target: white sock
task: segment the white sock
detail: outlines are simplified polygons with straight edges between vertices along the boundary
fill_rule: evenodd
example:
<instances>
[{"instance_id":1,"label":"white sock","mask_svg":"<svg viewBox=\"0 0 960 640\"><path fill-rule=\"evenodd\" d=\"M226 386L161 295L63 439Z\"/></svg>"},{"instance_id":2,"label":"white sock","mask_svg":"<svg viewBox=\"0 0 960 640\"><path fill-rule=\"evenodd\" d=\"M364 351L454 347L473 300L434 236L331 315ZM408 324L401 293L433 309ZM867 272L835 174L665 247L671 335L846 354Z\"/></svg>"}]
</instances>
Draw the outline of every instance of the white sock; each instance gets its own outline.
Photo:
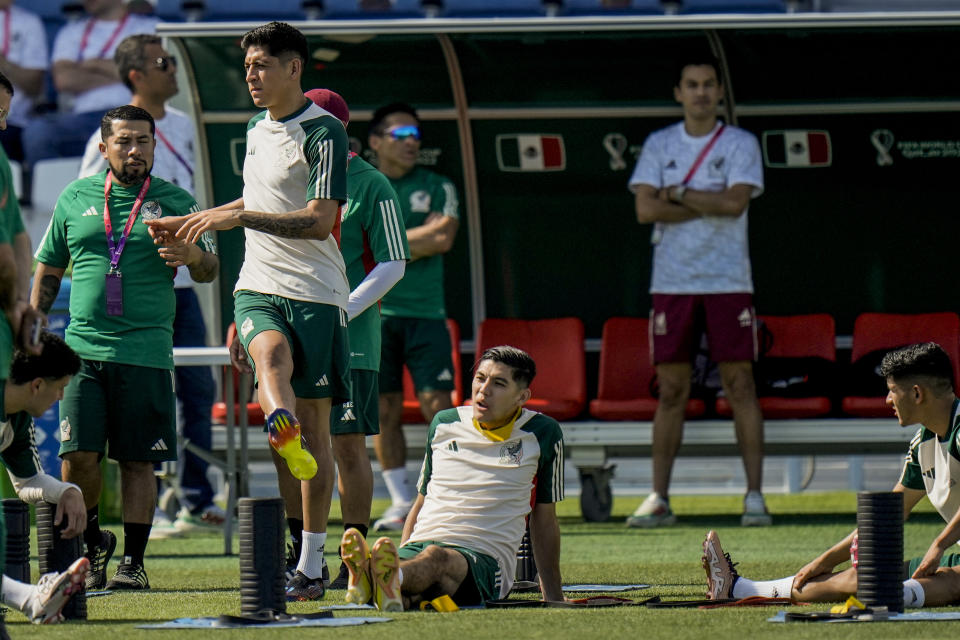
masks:
<instances>
[{"instance_id":1,"label":"white sock","mask_svg":"<svg viewBox=\"0 0 960 640\"><path fill-rule=\"evenodd\" d=\"M36 589L34 585L17 581L3 574L0 586L0 599L5 604L11 605L18 610L23 611L23 608L28 599L32 596Z\"/></svg>"},{"instance_id":2,"label":"white sock","mask_svg":"<svg viewBox=\"0 0 960 640\"><path fill-rule=\"evenodd\" d=\"M738 578L734 584L732 592L733 597L739 599L753 596L757 596L775 598L791 598L794 576L790 576L782 579L767 581L753 581L742 577Z\"/></svg>"},{"instance_id":3,"label":"white sock","mask_svg":"<svg viewBox=\"0 0 960 640\"><path fill-rule=\"evenodd\" d=\"M920 608L924 606L925 598L925 593L921 584L913 578L903 581L903 592L904 608Z\"/></svg>"},{"instance_id":4,"label":"white sock","mask_svg":"<svg viewBox=\"0 0 960 640\"><path fill-rule=\"evenodd\" d=\"M408 481L407 471L405 467L399 467L390 469L383 469L382 475L394 505L410 505L413 501L413 490Z\"/></svg>"},{"instance_id":5,"label":"white sock","mask_svg":"<svg viewBox=\"0 0 960 640\"><path fill-rule=\"evenodd\" d=\"M320 577L322 574L324 547L327 534L307 531L305 530L302 535L302 548L297 568L302 573L309 578L314 579Z\"/></svg>"},{"instance_id":6,"label":"white sock","mask_svg":"<svg viewBox=\"0 0 960 640\"><path fill-rule=\"evenodd\" d=\"M398 568L398 573L397 571L399 585L400 583L401 587L403 583L403 573L401 568Z\"/></svg>"}]
</instances>

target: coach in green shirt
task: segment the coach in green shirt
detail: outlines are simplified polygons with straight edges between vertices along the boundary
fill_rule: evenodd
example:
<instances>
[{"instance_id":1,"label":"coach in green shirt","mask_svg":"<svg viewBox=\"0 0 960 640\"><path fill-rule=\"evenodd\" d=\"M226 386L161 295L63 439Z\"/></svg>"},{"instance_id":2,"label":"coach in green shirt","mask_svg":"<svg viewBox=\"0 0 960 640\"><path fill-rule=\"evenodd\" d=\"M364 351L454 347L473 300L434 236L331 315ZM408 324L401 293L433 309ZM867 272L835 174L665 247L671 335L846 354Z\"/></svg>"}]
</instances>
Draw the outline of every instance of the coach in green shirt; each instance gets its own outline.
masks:
<instances>
[{"instance_id":1,"label":"coach in green shirt","mask_svg":"<svg viewBox=\"0 0 960 640\"><path fill-rule=\"evenodd\" d=\"M200 208L185 190L150 175L156 141L154 121L147 111L127 104L105 113L101 125L101 150L110 165L107 171L70 183L59 198L49 227L38 252L31 302L44 313L50 309L69 261L74 261L70 305L71 320L65 340L81 357L84 365L66 389L60 407L60 435L63 478L81 487L88 511L85 537L91 566L87 589L146 589L150 586L142 563L157 498L153 462L176 459L175 411L172 384L172 326L175 310L173 279L177 267L187 267L195 282L214 280L220 267L211 238L201 239L202 248L159 233L155 240L142 221L169 215L185 215ZM106 566L117 544L113 533L99 528L98 511L101 482L99 462L109 446L109 456L120 463L123 500L124 555L114 579L106 582Z\"/></svg>"}]
</instances>

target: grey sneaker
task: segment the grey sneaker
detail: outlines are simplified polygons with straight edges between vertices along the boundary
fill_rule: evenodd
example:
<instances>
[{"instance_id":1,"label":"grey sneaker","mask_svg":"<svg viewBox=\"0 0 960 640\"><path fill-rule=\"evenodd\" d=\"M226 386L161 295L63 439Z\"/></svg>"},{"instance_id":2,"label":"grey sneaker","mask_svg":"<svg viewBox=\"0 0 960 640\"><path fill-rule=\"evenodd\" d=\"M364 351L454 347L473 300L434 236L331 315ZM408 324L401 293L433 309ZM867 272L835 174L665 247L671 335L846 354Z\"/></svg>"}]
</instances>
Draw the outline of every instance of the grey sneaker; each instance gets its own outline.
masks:
<instances>
[{"instance_id":1,"label":"grey sneaker","mask_svg":"<svg viewBox=\"0 0 960 640\"><path fill-rule=\"evenodd\" d=\"M133 564L131 557L124 557L123 562L118 566L116 574L106 585L106 590L145 590L150 588L147 576L144 568L142 564Z\"/></svg>"},{"instance_id":2,"label":"grey sneaker","mask_svg":"<svg viewBox=\"0 0 960 640\"><path fill-rule=\"evenodd\" d=\"M770 526L772 523L772 518L767 510L764 499L761 493L757 491L752 491L747 493L744 499L744 509L741 521L741 526Z\"/></svg>"},{"instance_id":3,"label":"grey sneaker","mask_svg":"<svg viewBox=\"0 0 960 640\"><path fill-rule=\"evenodd\" d=\"M626 521L627 527L638 528L652 528L662 526L669 526L675 524L676 518L669 506L669 502L654 492L649 495L644 501Z\"/></svg>"},{"instance_id":4,"label":"grey sneaker","mask_svg":"<svg viewBox=\"0 0 960 640\"><path fill-rule=\"evenodd\" d=\"M373 525L372 530L377 532L384 531L402 531L408 514L412 506L412 502L407 504L392 504Z\"/></svg>"},{"instance_id":5,"label":"grey sneaker","mask_svg":"<svg viewBox=\"0 0 960 640\"><path fill-rule=\"evenodd\" d=\"M89 591L104 590L107 581L106 576L106 572L107 566L116 548L117 542L116 536L110 531L103 529L101 532L101 541L99 545L88 550L86 556L90 563L89 571L86 578L85 588Z\"/></svg>"}]
</instances>

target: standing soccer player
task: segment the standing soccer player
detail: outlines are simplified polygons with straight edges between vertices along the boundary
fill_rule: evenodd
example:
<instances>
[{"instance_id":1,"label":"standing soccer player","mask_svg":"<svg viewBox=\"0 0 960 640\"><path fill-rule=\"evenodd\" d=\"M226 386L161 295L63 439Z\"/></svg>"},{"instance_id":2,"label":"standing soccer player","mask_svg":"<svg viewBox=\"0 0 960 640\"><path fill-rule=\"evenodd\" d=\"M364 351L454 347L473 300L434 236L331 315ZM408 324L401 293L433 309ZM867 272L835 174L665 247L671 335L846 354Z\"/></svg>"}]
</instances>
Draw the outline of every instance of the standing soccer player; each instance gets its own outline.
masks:
<instances>
[{"instance_id":1,"label":"standing soccer player","mask_svg":"<svg viewBox=\"0 0 960 640\"><path fill-rule=\"evenodd\" d=\"M243 196L235 201L184 219L152 223L190 241L206 231L245 227L245 257L234 292L234 314L239 341L230 346L235 359L245 364L248 353L256 374L270 443L287 464L275 459L279 473L290 473L300 481L304 532L298 569L287 585L288 599L322 599L323 554L334 472L330 440L330 408L350 399L349 350L346 313L349 289L343 258L338 247L340 204L346 201L347 137L342 122L304 97L300 79L309 55L305 36L287 23L273 22L248 31L241 40L248 89L255 105L264 109L248 123Z\"/></svg>"}]
</instances>

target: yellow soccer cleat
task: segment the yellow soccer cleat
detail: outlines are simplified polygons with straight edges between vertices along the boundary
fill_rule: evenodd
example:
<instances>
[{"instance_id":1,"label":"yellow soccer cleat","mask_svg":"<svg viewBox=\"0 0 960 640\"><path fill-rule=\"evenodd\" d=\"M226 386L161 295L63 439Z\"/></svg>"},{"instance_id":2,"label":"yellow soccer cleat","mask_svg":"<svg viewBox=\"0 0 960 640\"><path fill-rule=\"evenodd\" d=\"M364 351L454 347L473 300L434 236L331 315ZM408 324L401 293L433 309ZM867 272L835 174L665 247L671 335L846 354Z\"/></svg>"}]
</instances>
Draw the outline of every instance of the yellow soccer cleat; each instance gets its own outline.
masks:
<instances>
[{"instance_id":1,"label":"yellow soccer cleat","mask_svg":"<svg viewBox=\"0 0 960 640\"><path fill-rule=\"evenodd\" d=\"M370 551L362 534L356 528L349 528L344 532L341 542L341 559L348 572L347 591L344 599L349 603L360 605L368 604L372 597L372 592L370 572Z\"/></svg>"},{"instance_id":2,"label":"yellow soccer cleat","mask_svg":"<svg viewBox=\"0 0 960 640\"><path fill-rule=\"evenodd\" d=\"M387 537L381 537L374 545L371 550L370 569L371 580L373 585L374 604L381 612L400 612L404 610L399 572L399 557L396 547L391 539Z\"/></svg>"},{"instance_id":3,"label":"yellow soccer cleat","mask_svg":"<svg viewBox=\"0 0 960 640\"><path fill-rule=\"evenodd\" d=\"M315 476L318 468L316 460L306 447L301 435L300 424L290 412L279 407L267 417L266 424L268 439L274 450L285 460L292 475L299 480L309 480Z\"/></svg>"}]
</instances>

